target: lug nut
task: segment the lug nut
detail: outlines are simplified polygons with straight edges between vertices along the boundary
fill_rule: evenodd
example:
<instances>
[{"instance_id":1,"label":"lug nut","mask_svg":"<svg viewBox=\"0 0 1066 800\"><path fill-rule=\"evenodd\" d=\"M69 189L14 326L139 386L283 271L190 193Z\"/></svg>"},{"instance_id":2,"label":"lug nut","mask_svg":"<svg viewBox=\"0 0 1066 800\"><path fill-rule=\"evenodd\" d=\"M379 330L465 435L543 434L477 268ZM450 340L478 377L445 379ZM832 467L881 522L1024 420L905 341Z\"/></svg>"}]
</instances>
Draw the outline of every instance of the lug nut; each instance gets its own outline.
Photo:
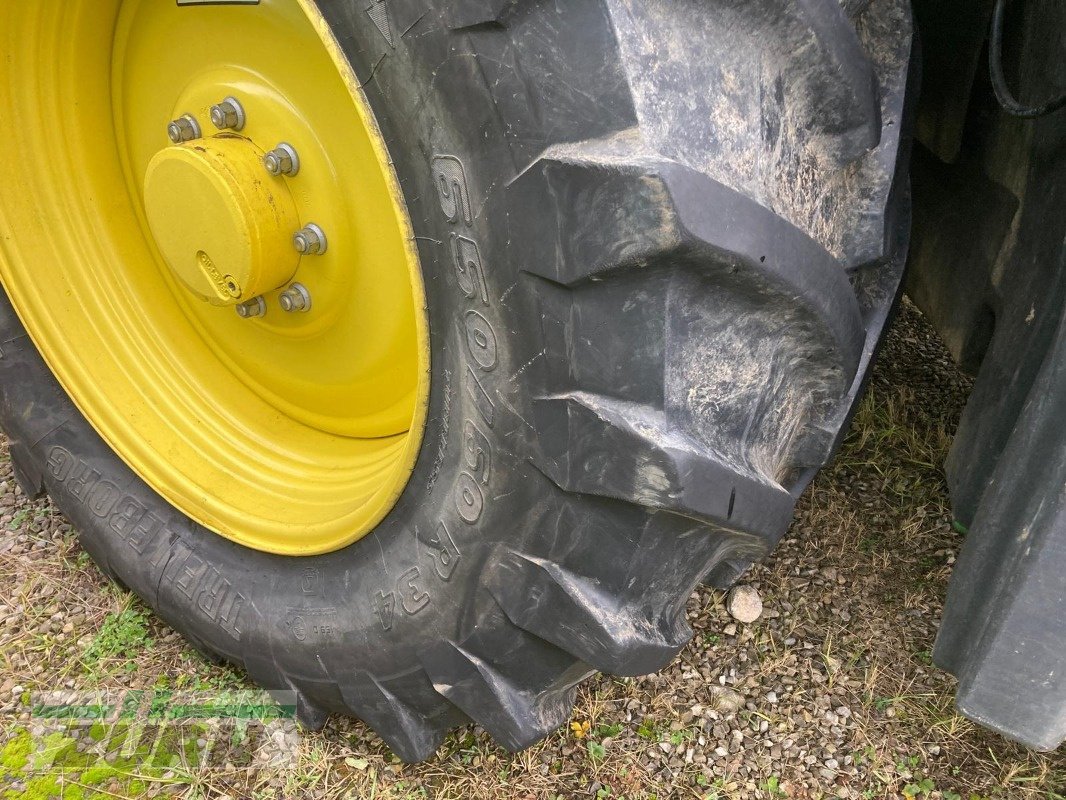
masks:
<instances>
[{"instance_id":1,"label":"lug nut","mask_svg":"<svg viewBox=\"0 0 1066 800\"><path fill-rule=\"evenodd\" d=\"M261 317L266 314L266 304L265 300L261 295L250 300L235 306L238 315L242 318L247 319Z\"/></svg>"},{"instance_id":2,"label":"lug nut","mask_svg":"<svg viewBox=\"0 0 1066 800\"><path fill-rule=\"evenodd\" d=\"M301 283L294 283L279 295L279 303L283 311L290 313L310 311L311 305L311 298L307 289Z\"/></svg>"},{"instance_id":3,"label":"lug nut","mask_svg":"<svg viewBox=\"0 0 1066 800\"><path fill-rule=\"evenodd\" d=\"M295 149L287 143L282 143L266 154L264 158L264 166L268 173L274 176L288 175L293 176L299 172L300 164L299 157Z\"/></svg>"},{"instance_id":4,"label":"lug nut","mask_svg":"<svg viewBox=\"0 0 1066 800\"><path fill-rule=\"evenodd\" d=\"M306 226L295 234L293 240L295 249L302 255L321 255L327 251L327 240L323 231L317 224L311 223Z\"/></svg>"},{"instance_id":5,"label":"lug nut","mask_svg":"<svg viewBox=\"0 0 1066 800\"><path fill-rule=\"evenodd\" d=\"M167 130L168 136L174 145L179 145L185 142L201 138L202 134L200 126L196 119L192 115L186 114L168 124Z\"/></svg>"},{"instance_id":6,"label":"lug nut","mask_svg":"<svg viewBox=\"0 0 1066 800\"><path fill-rule=\"evenodd\" d=\"M230 130L239 131L244 128L246 118L244 110L239 101L232 96L213 106L210 110L210 118L215 127L221 130Z\"/></svg>"}]
</instances>

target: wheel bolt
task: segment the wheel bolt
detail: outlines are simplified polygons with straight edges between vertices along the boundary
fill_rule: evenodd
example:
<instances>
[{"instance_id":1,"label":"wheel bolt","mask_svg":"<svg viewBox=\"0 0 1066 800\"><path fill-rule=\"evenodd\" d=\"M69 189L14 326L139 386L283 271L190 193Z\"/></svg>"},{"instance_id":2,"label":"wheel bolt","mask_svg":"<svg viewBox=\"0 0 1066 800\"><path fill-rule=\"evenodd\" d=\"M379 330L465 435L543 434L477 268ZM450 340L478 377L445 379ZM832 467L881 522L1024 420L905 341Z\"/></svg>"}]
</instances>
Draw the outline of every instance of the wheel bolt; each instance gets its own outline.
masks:
<instances>
[{"instance_id":1,"label":"wheel bolt","mask_svg":"<svg viewBox=\"0 0 1066 800\"><path fill-rule=\"evenodd\" d=\"M310 311L311 305L311 297L306 287L299 283L294 283L279 295L279 303L283 311L290 313Z\"/></svg>"},{"instance_id":2,"label":"wheel bolt","mask_svg":"<svg viewBox=\"0 0 1066 800\"><path fill-rule=\"evenodd\" d=\"M237 313L241 318L247 319L265 316L266 310L266 304L265 300L261 295L250 300L235 306Z\"/></svg>"},{"instance_id":3,"label":"wheel bolt","mask_svg":"<svg viewBox=\"0 0 1066 800\"><path fill-rule=\"evenodd\" d=\"M215 127L221 130L230 130L239 131L243 129L246 121L244 109L237 99L231 96L210 108L210 118Z\"/></svg>"},{"instance_id":4,"label":"wheel bolt","mask_svg":"<svg viewBox=\"0 0 1066 800\"><path fill-rule=\"evenodd\" d=\"M321 255L327 251L327 240L323 231L317 224L311 223L296 233L293 239L295 249L302 255Z\"/></svg>"},{"instance_id":5,"label":"wheel bolt","mask_svg":"<svg viewBox=\"0 0 1066 800\"><path fill-rule=\"evenodd\" d=\"M202 134L199 124L193 115L186 114L168 124L167 133L173 144L179 145L185 142L201 138Z\"/></svg>"},{"instance_id":6,"label":"wheel bolt","mask_svg":"<svg viewBox=\"0 0 1066 800\"><path fill-rule=\"evenodd\" d=\"M287 143L282 143L266 154L264 158L264 166L268 173L274 176L288 175L293 176L299 172L300 164L299 157L295 149Z\"/></svg>"}]
</instances>

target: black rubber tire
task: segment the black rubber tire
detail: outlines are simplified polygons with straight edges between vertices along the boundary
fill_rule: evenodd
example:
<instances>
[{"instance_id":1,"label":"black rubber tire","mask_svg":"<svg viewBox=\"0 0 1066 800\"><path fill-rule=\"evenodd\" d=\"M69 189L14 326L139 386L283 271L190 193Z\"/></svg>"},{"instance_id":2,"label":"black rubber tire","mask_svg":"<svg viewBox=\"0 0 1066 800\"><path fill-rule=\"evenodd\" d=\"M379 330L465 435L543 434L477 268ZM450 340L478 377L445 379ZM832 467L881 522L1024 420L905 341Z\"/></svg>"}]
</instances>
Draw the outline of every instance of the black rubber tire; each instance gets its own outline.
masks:
<instances>
[{"instance_id":1,"label":"black rubber tire","mask_svg":"<svg viewBox=\"0 0 1066 800\"><path fill-rule=\"evenodd\" d=\"M203 650L243 666L264 687L296 691L300 720L315 728L333 711L365 720L407 761L429 757L448 730L472 718L510 750L526 747L568 720L576 685L594 669L621 675L648 673L668 663L690 637L684 603L701 577L724 586L783 535L798 494L830 455L848 417L900 284L908 229L905 98L913 51L907 0L722 2L714 0L379 0L318 2L363 84L405 189L428 289L433 359L430 421L415 473L399 504L372 535L337 553L299 560L252 552L196 526L157 496L110 451L59 388L4 299L0 307L2 418L20 486L31 495L47 490L76 526L91 557Z\"/></svg>"}]
</instances>

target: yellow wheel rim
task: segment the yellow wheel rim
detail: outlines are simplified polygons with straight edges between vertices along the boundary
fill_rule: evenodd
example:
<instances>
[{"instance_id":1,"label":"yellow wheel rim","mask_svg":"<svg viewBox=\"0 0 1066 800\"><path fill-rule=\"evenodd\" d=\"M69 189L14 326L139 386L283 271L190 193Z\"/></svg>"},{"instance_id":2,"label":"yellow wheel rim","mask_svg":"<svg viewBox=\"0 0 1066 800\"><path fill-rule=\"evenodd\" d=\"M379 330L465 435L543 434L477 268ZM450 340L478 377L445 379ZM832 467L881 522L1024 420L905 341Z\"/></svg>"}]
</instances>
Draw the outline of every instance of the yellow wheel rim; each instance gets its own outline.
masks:
<instances>
[{"instance_id":1,"label":"yellow wheel rim","mask_svg":"<svg viewBox=\"0 0 1066 800\"><path fill-rule=\"evenodd\" d=\"M185 514L213 531L251 547L281 554L310 555L338 549L368 533L392 508L408 480L421 443L429 388L429 351L423 287L407 213L384 144L349 66L311 0L262 0L257 4L179 4L154 0L38 0L4 3L0 15L0 176L0 279L37 348L86 418L138 475Z\"/></svg>"}]
</instances>

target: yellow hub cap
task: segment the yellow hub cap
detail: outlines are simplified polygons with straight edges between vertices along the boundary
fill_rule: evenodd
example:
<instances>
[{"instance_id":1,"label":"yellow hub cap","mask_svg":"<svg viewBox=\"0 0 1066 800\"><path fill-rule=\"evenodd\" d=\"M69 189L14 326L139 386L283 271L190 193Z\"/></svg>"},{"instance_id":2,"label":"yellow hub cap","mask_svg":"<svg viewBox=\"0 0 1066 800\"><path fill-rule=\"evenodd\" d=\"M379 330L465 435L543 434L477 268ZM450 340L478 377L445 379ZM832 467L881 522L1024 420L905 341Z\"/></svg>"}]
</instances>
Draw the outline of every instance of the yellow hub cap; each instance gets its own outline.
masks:
<instances>
[{"instance_id":1,"label":"yellow hub cap","mask_svg":"<svg viewBox=\"0 0 1066 800\"><path fill-rule=\"evenodd\" d=\"M162 149L151 159L146 172L144 198L149 226L163 257L180 281L195 295L215 305L229 305L249 300L286 283L296 272L300 257L290 241L299 225L299 214L288 187L282 182L273 185L264 178L262 153L245 139L216 137L210 141Z\"/></svg>"},{"instance_id":2,"label":"yellow hub cap","mask_svg":"<svg viewBox=\"0 0 1066 800\"><path fill-rule=\"evenodd\" d=\"M424 294L409 222L395 174L359 84L311 0L262 0L257 4L187 4L154 0L36 0L1 3L0 37L0 280L39 351L87 419L138 475L184 513L214 531L251 547L284 554L316 554L343 547L372 530L395 504L409 477L422 440L429 386L429 353ZM240 104L240 125L231 118L211 111L229 98ZM282 142L299 162L278 168Z\"/></svg>"}]
</instances>

